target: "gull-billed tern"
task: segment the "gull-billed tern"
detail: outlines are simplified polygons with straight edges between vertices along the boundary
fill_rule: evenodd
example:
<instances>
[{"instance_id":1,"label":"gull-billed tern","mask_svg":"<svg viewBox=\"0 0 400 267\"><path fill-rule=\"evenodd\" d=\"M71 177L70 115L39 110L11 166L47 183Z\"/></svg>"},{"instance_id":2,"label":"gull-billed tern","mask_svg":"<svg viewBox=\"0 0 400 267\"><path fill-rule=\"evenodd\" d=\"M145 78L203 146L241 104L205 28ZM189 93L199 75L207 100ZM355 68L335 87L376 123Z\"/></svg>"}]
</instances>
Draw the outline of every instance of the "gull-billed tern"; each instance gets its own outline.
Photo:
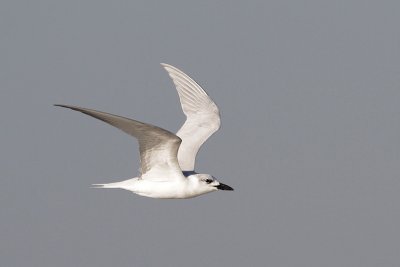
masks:
<instances>
[{"instance_id":1,"label":"gull-billed tern","mask_svg":"<svg viewBox=\"0 0 400 267\"><path fill-rule=\"evenodd\" d=\"M101 120L137 138L139 144L141 167L141 176L118 182L103 184L93 184L99 188L118 188L131 191L139 195L154 198L174 199L179 198L190 198L214 191L221 190L233 190L233 188L218 181L211 174L201 174L194 171L196 155L201 145L214 133L220 128L220 117L218 107L207 94L193 79L177 68L167 64L161 64L166 70L173 81L178 92L182 109L187 119L176 135L156 126L119 116L90 109L67 105L54 105L61 107L72 109Z\"/></svg>"}]
</instances>

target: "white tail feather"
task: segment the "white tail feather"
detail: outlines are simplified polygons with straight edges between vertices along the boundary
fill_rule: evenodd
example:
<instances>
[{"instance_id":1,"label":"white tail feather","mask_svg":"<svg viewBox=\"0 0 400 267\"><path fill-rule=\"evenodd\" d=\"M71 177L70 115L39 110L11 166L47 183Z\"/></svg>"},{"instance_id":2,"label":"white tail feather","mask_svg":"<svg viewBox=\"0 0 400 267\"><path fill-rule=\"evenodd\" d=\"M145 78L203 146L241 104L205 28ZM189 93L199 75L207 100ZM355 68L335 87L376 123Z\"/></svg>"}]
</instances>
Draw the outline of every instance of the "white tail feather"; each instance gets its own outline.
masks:
<instances>
[{"instance_id":1,"label":"white tail feather","mask_svg":"<svg viewBox=\"0 0 400 267\"><path fill-rule=\"evenodd\" d=\"M120 188L120 183L118 182L116 183L100 184L92 184L92 187L90 188Z\"/></svg>"},{"instance_id":2,"label":"white tail feather","mask_svg":"<svg viewBox=\"0 0 400 267\"><path fill-rule=\"evenodd\" d=\"M92 184L92 187L90 188L118 188L125 189L133 185L133 183L139 179L140 178L136 177L130 179L118 182L109 183L101 184Z\"/></svg>"}]
</instances>

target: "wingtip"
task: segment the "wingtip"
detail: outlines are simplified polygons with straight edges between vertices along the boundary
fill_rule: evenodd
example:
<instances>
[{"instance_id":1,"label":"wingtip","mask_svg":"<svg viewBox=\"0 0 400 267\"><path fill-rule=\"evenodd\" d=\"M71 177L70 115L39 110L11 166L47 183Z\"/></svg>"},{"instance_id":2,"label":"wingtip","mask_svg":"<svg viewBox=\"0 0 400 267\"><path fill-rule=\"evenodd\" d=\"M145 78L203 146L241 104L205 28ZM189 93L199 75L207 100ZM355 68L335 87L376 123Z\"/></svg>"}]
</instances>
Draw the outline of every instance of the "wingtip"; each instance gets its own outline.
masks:
<instances>
[{"instance_id":1,"label":"wingtip","mask_svg":"<svg viewBox=\"0 0 400 267\"><path fill-rule=\"evenodd\" d=\"M53 106L67 108L72 108L72 106L60 104L53 104Z\"/></svg>"},{"instance_id":2,"label":"wingtip","mask_svg":"<svg viewBox=\"0 0 400 267\"><path fill-rule=\"evenodd\" d=\"M172 68L174 67L166 63L160 63L160 65L164 68Z\"/></svg>"},{"instance_id":3,"label":"wingtip","mask_svg":"<svg viewBox=\"0 0 400 267\"><path fill-rule=\"evenodd\" d=\"M179 70L180 69L172 65L165 63L160 63L160 65L168 71L168 69L172 69L173 70L182 72L183 71Z\"/></svg>"},{"instance_id":4,"label":"wingtip","mask_svg":"<svg viewBox=\"0 0 400 267\"><path fill-rule=\"evenodd\" d=\"M53 104L53 106L58 107L67 107L65 105L59 104Z\"/></svg>"},{"instance_id":5,"label":"wingtip","mask_svg":"<svg viewBox=\"0 0 400 267\"><path fill-rule=\"evenodd\" d=\"M178 73L182 74L186 76L188 75L183 72L183 71L176 67L166 63L160 63L161 65L167 72L171 77L172 78L171 74L172 75L173 75L177 73Z\"/></svg>"}]
</instances>

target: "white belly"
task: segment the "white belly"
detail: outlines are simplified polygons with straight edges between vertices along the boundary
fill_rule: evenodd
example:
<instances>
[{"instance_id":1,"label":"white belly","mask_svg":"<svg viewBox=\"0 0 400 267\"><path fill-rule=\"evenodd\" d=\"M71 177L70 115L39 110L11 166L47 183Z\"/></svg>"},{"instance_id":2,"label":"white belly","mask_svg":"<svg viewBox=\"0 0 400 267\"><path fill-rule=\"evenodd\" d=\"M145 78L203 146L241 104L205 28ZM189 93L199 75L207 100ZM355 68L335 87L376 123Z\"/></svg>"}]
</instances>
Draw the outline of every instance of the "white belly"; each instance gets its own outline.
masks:
<instances>
[{"instance_id":1,"label":"white belly","mask_svg":"<svg viewBox=\"0 0 400 267\"><path fill-rule=\"evenodd\" d=\"M169 181L165 182L161 181L154 181L138 179L130 184L121 188L131 191L139 195L154 198L174 199L179 198L189 198L197 196L198 194L193 195L190 191L186 181L179 181L173 182Z\"/></svg>"}]
</instances>

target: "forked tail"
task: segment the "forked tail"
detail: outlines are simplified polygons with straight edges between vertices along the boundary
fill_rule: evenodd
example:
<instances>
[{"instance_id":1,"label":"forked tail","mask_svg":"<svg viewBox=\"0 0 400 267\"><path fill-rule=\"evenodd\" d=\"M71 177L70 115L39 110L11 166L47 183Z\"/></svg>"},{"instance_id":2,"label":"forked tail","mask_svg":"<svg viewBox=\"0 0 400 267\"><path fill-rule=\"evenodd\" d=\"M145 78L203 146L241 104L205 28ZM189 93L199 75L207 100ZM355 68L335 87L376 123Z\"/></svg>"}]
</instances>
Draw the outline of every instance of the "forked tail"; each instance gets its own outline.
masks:
<instances>
[{"instance_id":1,"label":"forked tail","mask_svg":"<svg viewBox=\"0 0 400 267\"><path fill-rule=\"evenodd\" d=\"M92 184L91 188L121 188L120 186L120 182L117 182L115 183L98 184Z\"/></svg>"},{"instance_id":2,"label":"forked tail","mask_svg":"<svg viewBox=\"0 0 400 267\"><path fill-rule=\"evenodd\" d=\"M90 188L119 188L124 189L128 188L133 185L138 178L136 177L130 179L118 182L109 183L99 184L92 184L92 187Z\"/></svg>"}]
</instances>

